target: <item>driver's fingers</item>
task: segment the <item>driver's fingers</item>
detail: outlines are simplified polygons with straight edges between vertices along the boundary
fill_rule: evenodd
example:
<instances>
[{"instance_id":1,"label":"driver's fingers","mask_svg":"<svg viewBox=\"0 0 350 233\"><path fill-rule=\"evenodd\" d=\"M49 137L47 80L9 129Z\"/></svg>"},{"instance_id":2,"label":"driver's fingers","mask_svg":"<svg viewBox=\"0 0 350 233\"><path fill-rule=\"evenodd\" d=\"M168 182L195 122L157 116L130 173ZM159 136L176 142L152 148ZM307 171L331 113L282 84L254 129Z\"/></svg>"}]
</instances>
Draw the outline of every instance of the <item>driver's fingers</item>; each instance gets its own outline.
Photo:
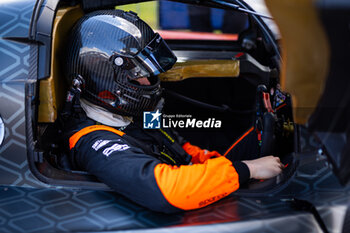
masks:
<instances>
[{"instance_id":1,"label":"driver's fingers","mask_svg":"<svg viewBox=\"0 0 350 233\"><path fill-rule=\"evenodd\" d=\"M281 162L279 157L275 157L277 163L279 167L279 168L284 169L284 164Z\"/></svg>"},{"instance_id":2,"label":"driver's fingers","mask_svg":"<svg viewBox=\"0 0 350 233\"><path fill-rule=\"evenodd\" d=\"M282 170L286 167L285 166L283 163L280 163L280 166Z\"/></svg>"}]
</instances>

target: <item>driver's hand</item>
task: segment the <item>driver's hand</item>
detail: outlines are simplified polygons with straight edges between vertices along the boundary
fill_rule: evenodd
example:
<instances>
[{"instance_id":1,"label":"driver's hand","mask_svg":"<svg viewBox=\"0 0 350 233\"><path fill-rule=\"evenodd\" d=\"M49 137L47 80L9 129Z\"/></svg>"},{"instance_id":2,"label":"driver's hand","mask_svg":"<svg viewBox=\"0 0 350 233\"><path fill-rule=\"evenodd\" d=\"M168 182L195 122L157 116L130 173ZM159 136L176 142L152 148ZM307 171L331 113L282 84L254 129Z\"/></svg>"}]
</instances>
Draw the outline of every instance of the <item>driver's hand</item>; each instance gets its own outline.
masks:
<instances>
[{"instance_id":1,"label":"driver's hand","mask_svg":"<svg viewBox=\"0 0 350 233\"><path fill-rule=\"evenodd\" d=\"M270 156L266 156L258 159L252 160L246 160L241 162L243 162L247 165L250 171L250 178L259 179L268 179L276 176L281 173L284 166L281 162L279 158L271 155Z\"/></svg>"}]
</instances>

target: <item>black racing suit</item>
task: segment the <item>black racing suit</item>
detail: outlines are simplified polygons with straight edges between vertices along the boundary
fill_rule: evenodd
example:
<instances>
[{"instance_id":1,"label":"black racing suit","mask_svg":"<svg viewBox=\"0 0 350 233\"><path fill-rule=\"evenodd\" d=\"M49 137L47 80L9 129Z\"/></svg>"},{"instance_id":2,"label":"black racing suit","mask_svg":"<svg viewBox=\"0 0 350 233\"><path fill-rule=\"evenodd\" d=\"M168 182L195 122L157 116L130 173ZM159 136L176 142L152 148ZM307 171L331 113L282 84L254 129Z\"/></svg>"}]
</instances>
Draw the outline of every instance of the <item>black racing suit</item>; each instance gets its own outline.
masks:
<instances>
[{"instance_id":1,"label":"black racing suit","mask_svg":"<svg viewBox=\"0 0 350 233\"><path fill-rule=\"evenodd\" d=\"M69 152L72 163L75 169L85 170L93 175L119 193L139 204L153 210L168 213L185 210L200 208L212 203L228 195L238 189L240 184L248 180L250 175L248 167L244 163L237 161L232 162L233 158L228 152L225 157L214 151L210 152L194 146L172 131L166 131L142 129L137 123L132 123L122 130L98 124L91 119L87 118L78 122L72 121L66 129L66 135L69 140ZM247 135L239 139L239 144L244 144ZM170 142L178 145L174 151ZM232 146L230 150L236 150L237 146ZM243 155L252 152L244 150ZM173 159L176 155L183 158ZM250 145L244 148L251 148Z\"/></svg>"}]
</instances>

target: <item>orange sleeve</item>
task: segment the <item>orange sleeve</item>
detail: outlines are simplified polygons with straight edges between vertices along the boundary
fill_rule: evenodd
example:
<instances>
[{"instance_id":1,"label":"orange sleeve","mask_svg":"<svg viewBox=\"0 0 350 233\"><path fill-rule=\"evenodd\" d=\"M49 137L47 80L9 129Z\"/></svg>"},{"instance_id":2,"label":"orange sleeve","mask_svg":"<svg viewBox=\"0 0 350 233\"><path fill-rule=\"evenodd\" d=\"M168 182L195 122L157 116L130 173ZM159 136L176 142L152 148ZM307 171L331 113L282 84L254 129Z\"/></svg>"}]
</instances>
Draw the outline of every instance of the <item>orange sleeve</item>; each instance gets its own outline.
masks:
<instances>
[{"instance_id":1,"label":"orange sleeve","mask_svg":"<svg viewBox=\"0 0 350 233\"><path fill-rule=\"evenodd\" d=\"M219 158L208 159L204 164L184 165L179 167L166 164L159 164L154 168L154 173L157 184L166 200L172 205L183 210L188 210L200 208L208 205L219 200L233 192L239 188L239 179L238 174L230 161L224 157L217 157Z\"/></svg>"},{"instance_id":2,"label":"orange sleeve","mask_svg":"<svg viewBox=\"0 0 350 233\"><path fill-rule=\"evenodd\" d=\"M208 160L208 159L214 157L218 157L222 155L219 152L215 151L210 151L202 149L196 146L192 145L188 142L187 142L182 146L185 151L192 156L192 158L191 162L195 164L198 163L203 163Z\"/></svg>"}]
</instances>

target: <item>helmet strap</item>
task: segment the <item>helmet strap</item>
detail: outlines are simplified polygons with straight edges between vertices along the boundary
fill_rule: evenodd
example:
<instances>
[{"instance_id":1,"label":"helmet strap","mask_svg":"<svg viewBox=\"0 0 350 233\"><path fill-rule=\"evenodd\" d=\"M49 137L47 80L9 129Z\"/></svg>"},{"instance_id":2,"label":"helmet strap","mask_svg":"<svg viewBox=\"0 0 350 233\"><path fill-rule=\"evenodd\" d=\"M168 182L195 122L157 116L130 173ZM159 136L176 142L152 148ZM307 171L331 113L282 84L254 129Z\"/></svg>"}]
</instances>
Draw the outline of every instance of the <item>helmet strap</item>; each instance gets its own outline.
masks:
<instances>
[{"instance_id":1,"label":"helmet strap","mask_svg":"<svg viewBox=\"0 0 350 233\"><path fill-rule=\"evenodd\" d=\"M80 98L82 90L82 88L84 85L84 80L81 75L77 75L72 81L71 87L69 89L67 93L66 98L61 116L63 120L67 120L72 116L76 118L82 119L86 118L86 116L83 110L80 105Z\"/></svg>"}]
</instances>

